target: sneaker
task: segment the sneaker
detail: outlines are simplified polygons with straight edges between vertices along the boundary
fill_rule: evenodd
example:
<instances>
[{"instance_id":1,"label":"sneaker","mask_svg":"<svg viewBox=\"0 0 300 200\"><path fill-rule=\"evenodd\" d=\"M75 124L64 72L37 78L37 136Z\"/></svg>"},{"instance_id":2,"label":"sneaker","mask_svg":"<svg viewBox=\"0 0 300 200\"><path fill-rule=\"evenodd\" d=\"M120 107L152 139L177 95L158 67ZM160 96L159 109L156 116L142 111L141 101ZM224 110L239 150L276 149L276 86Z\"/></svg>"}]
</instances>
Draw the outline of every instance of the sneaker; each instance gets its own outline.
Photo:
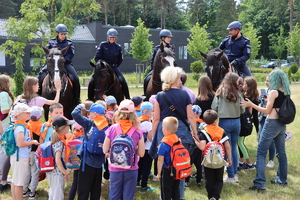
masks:
<instances>
[{"instance_id":1,"label":"sneaker","mask_svg":"<svg viewBox=\"0 0 300 200\"><path fill-rule=\"evenodd\" d=\"M212 197L208 200L216 200L216 198L214 197Z\"/></svg>"},{"instance_id":2,"label":"sneaker","mask_svg":"<svg viewBox=\"0 0 300 200\"><path fill-rule=\"evenodd\" d=\"M142 192L153 191L154 189L154 188L147 186L146 187L142 187L140 188L140 192Z\"/></svg>"},{"instance_id":3,"label":"sneaker","mask_svg":"<svg viewBox=\"0 0 300 200\"><path fill-rule=\"evenodd\" d=\"M254 185L254 186L249 187L249 190L255 190L262 191L267 189L265 188L261 188Z\"/></svg>"},{"instance_id":4,"label":"sneaker","mask_svg":"<svg viewBox=\"0 0 300 200\"><path fill-rule=\"evenodd\" d=\"M228 177L222 181L225 183L230 183L235 184L236 182L235 178L230 178Z\"/></svg>"},{"instance_id":5,"label":"sneaker","mask_svg":"<svg viewBox=\"0 0 300 200\"><path fill-rule=\"evenodd\" d=\"M23 191L23 197L28 197L31 192L29 188L27 191Z\"/></svg>"},{"instance_id":6,"label":"sneaker","mask_svg":"<svg viewBox=\"0 0 300 200\"><path fill-rule=\"evenodd\" d=\"M238 183L239 182L238 175L239 174L235 174L234 177L236 183Z\"/></svg>"},{"instance_id":7,"label":"sneaker","mask_svg":"<svg viewBox=\"0 0 300 200\"><path fill-rule=\"evenodd\" d=\"M190 187L190 183L189 182L185 182L185 188L186 188Z\"/></svg>"},{"instance_id":8,"label":"sneaker","mask_svg":"<svg viewBox=\"0 0 300 200\"><path fill-rule=\"evenodd\" d=\"M277 184L284 187L288 185L288 183L286 182L282 183L278 182L275 180L270 180L271 184Z\"/></svg>"},{"instance_id":9,"label":"sneaker","mask_svg":"<svg viewBox=\"0 0 300 200\"><path fill-rule=\"evenodd\" d=\"M247 164L244 165L242 169L250 170L254 170L255 168L254 164L251 164L251 165L247 163Z\"/></svg>"},{"instance_id":10,"label":"sneaker","mask_svg":"<svg viewBox=\"0 0 300 200\"><path fill-rule=\"evenodd\" d=\"M269 159L268 165L267 163L266 167L270 168L274 168L274 161L270 160Z\"/></svg>"},{"instance_id":11,"label":"sneaker","mask_svg":"<svg viewBox=\"0 0 300 200\"><path fill-rule=\"evenodd\" d=\"M6 190L10 190L11 186L11 185L7 183L4 185L0 184L0 193L1 193Z\"/></svg>"},{"instance_id":12,"label":"sneaker","mask_svg":"<svg viewBox=\"0 0 300 200\"><path fill-rule=\"evenodd\" d=\"M35 192L36 193L30 192L29 196L29 200L33 200L37 198L38 194Z\"/></svg>"},{"instance_id":13,"label":"sneaker","mask_svg":"<svg viewBox=\"0 0 300 200\"><path fill-rule=\"evenodd\" d=\"M197 177L197 173L195 173L191 175L191 178L196 178Z\"/></svg>"},{"instance_id":14,"label":"sneaker","mask_svg":"<svg viewBox=\"0 0 300 200\"><path fill-rule=\"evenodd\" d=\"M197 187L201 187L202 186L201 182L197 182Z\"/></svg>"},{"instance_id":15,"label":"sneaker","mask_svg":"<svg viewBox=\"0 0 300 200\"><path fill-rule=\"evenodd\" d=\"M140 188L141 187L140 182L137 182L136 187L136 188Z\"/></svg>"},{"instance_id":16,"label":"sneaker","mask_svg":"<svg viewBox=\"0 0 300 200\"><path fill-rule=\"evenodd\" d=\"M157 181L159 180L155 177L157 176L153 176L153 180L152 178L153 181Z\"/></svg>"}]
</instances>

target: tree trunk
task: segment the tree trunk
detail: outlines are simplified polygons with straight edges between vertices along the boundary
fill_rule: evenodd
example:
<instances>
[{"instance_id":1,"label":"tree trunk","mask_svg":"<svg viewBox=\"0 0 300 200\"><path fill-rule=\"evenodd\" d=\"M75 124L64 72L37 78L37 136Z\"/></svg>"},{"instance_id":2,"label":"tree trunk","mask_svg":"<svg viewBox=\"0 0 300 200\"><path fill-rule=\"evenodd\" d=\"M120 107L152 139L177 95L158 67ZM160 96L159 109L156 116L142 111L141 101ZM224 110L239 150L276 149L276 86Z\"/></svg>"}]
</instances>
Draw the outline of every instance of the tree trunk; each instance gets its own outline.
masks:
<instances>
[{"instance_id":1,"label":"tree trunk","mask_svg":"<svg viewBox=\"0 0 300 200\"><path fill-rule=\"evenodd\" d=\"M289 0L290 12L290 32L294 31L293 30L293 8L294 10L293 5L293 0Z\"/></svg>"},{"instance_id":2,"label":"tree trunk","mask_svg":"<svg viewBox=\"0 0 300 200\"><path fill-rule=\"evenodd\" d=\"M105 20L105 25L109 24L108 23L107 9L107 0L103 0L103 9Z\"/></svg>"}]
</instances>

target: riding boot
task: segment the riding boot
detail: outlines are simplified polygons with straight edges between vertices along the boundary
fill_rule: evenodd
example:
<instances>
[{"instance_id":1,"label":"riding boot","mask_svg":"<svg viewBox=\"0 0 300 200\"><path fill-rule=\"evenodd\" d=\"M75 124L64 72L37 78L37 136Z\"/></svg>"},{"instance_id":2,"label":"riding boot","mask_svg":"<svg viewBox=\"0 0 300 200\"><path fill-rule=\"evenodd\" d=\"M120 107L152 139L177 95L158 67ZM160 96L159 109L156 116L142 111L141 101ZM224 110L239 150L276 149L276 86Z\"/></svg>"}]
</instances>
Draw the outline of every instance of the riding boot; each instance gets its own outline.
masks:
<instances>
[{"instance_id":1,"label":"riding boot","mask_svg":"<svg viewBox=\"0 0 300 200\"><path fill-rule=\"evenodd\" d=\"M40 70L37 77L38 79L39 88L37 93L40 97L42 94L42 84L44 79L48 73L47 67L45 64Z\"/></svg>"},{"instance_id":2,"label":"riding boot","mask_svg":"<svg viewBox=\"0 0 300 200\"><path fill-rule=\"evenodd\" d=\"M80 96L80 87L79 78L76 72L76 71L71 63L65 63L65 70L67 71L68 75L72 81L73 85L73 89L74 101L75 105L77 105L81 103Z\"/></svg>"},{"instance_id":3,"label":"riding boot","mask_svg":"<svg viewBox=\"0 0 300 200\"><path fill-rule=\"evenodd\" d=\"M80 85L79 80L76 81L75 79L73 83L74 91L74 95L75 105L77 105L81 103L80 94Z\"/></svg>"},{"instance_id":4,"label":"riding boot","mask_svg":"<svg viewBox=\"0 0 300 200\"><path fill-rule=\"evenodd\" d=\"M149 81L151 79L152 75L152 71L150 71L146 76L144 79L143 87L144 91L144 95L142 96L146 96L146 92Z\"/></svg>"},{"instance_id":5,"label":"riding boot","mask_svg":"<svg viewBox=\"0 0 300 200\"><path fill-rule=\"evenodd\" d=\"M119 79L122 86L123 94L124 92L125 99L130 99L129 89L127 83L125 79L123 80L121 80Z\"/></svg>"},{"instance_id":6,"label":"riding boot","mask_svg":"<svg viewBox=\"0 0 300 200\"><path fill-rule=\"evenodd\" d=\"M94 81L93 76L90 80L88 87L88 100L93 101L94 101L94 92L95 86L94 85Z\"/></svg>"}]
</instances>

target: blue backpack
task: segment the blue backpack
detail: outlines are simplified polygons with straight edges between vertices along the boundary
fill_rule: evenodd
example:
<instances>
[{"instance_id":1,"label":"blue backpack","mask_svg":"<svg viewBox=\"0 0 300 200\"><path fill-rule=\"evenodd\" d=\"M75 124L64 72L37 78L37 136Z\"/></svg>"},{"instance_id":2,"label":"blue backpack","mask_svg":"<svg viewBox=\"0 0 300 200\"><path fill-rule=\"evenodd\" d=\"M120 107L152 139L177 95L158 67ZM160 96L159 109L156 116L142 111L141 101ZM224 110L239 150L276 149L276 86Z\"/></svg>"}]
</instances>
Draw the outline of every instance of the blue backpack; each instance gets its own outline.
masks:
<instances>
[{"instance_id":1,"label":"blue backpack","mask_svg":"<svg viewBox=\"0 0 300 200\"><path fill-rule=\"evenodd\" d=\"M132 138L132 136L136 129L133 125L127 134L123 134L120 125L116 125L116 136L112 142L111 144L110 157L110 166L115 168L128 169L129 169L134 165L135 161L135 147L134 142Z\"/></svg>"},{"instance_id":2,"label":"blue backpack","mask_svg":"<svg viewBox=\"0 0 300 200\"><path fill-rule=\"evenodd\" d=\"M17 153L17 162L19 159L19 147L17 146L14 134L14 129L15 131L16 126L22 126L24 129L24 136L26 133L26 127L24 125L20 124L14 124L10 126L9 125L9 129L8 127L3 134L1 139L2 141L2 145L4 148L6 155L9 156L13 155L16 151Z\"/></svg>"},{"instance_id":3,"label":"blue backpack","mask_svg":"<svg viewBox=\"0 0 300 200\"><path fill-rule=\"evenodd\" d=\"M35 153L35 161L38 168L41 172L49 172L54 170L55 168L55 162L52 150L52 147L51 142L46 142L40 145L39 145Z\"/></svg>"}]
</instances>

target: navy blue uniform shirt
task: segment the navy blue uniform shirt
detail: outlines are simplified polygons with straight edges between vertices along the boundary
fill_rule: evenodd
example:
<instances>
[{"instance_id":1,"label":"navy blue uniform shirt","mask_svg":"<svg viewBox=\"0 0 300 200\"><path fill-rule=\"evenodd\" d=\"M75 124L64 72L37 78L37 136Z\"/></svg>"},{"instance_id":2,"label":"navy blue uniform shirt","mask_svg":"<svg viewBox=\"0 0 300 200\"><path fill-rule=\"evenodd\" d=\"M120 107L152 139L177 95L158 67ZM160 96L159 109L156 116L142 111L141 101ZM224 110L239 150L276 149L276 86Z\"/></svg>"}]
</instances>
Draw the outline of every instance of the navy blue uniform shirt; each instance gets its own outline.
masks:
<instances>
[{"instance_id":1,"label":"navy blue uniform shirt","mask_svg":"<svg viewBox=\"0 0 300 200\"><path fill-rule=\"evenodd\" d=\"M57 37L49 40L47 47L49 49L53 48L57 48L62 49L68 46L70 46L66 53L64 55L65 60L65 64L70 64L72 63L72 59L75 53L75 52L72 40L70 40L66 38L65 40L61 41Z\"/></svg>"},{"instance_id":2,"label":"navy blue uniform shirt","mask_svg":"<svg viewBox=\"0 0 300 200\"><path fill-rule=\"evenodd\" d=\"M230 62L231 62L234 60L236 60L237 61L239 66L245 65L246 61L250 58L251 51L250 40L242 35L241 37L236 40L229 36L227 37L220 43L219 48L223 50L225 49L224 53L226 54Z\"/></svg>"},{"instance_id":3,"label":"navy blue uniform shirt","mask_svg":"<svg viewBox=\"0 0 300 200\"><path fill-rule=\"evenodd\" d=\"M116 43L111 44L109 41L103 41L105 42L101 42L98 47L96 52L95 59L96 63L99 60L103 60L109 64L111 66L115 65L115 66L119 67L121 64L123 60L122 48L120 44Z\"/></svg>"}]
</instances>

